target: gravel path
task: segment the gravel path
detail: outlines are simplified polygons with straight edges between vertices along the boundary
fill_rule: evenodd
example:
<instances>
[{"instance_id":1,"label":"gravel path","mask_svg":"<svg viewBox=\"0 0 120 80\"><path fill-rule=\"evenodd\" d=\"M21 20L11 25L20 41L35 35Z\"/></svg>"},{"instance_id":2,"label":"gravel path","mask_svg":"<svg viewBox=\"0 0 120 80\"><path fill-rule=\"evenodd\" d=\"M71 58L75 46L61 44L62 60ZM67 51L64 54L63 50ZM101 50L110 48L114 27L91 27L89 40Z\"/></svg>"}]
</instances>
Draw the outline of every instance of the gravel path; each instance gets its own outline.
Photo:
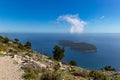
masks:
<instances>
[{"instance_id":1,"label":"gravel path","mask_svg":"<svg viewBox=\"0 0 120 80\"><path fill-rule=\"evenodd\" d=\"M6 56L4 57L0 57L0 80L23 80L21 77L23 73L22 69L21 71L20 68L20 67L17 63L16 65L14 59L10 58L10 56Z\"/></svg>"}]
</instances>

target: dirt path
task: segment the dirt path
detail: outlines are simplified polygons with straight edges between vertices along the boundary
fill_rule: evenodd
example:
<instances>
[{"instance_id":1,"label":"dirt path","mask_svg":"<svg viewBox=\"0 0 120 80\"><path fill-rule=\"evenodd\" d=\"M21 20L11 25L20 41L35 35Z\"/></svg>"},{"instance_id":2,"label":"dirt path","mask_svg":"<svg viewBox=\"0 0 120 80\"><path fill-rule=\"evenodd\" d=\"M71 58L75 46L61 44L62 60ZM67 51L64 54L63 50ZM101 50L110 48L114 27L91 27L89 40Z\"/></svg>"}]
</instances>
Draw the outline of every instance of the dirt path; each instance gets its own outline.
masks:
<instances>
[{"instance_id":1,"label":"dirt path","mask_svg":"<svg viewBox=\"0 0 120 80\"><path fill-rule=\"evenodd\" d=\"M23 73L23 72L24 71L20 70L20 66L17 64L15 64L15 61L11 58L9 57L11 56L7 56L3 57L0 57L0 80L23 80L21 77Z\"/></svg>"}]
</instances>

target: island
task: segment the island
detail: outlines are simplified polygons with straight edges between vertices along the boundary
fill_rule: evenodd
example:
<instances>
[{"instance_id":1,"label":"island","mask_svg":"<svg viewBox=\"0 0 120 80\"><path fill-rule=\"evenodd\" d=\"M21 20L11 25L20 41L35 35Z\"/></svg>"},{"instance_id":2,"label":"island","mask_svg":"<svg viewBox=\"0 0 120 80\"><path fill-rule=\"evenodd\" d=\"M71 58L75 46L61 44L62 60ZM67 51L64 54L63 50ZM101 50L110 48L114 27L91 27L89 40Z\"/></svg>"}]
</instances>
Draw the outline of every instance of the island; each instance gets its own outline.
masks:
<instances>
[{"instance_id":1,"label":"island","mask_svg":"<svg viewBox=\"0 0 120 80\"><path fill-rule=\"evenodd\" d=\"M96 46L92 44L84 42L80 42L78 43L68 40L61 40L60 39L59 44L65 47L68 46L66 47L70 47L71 50L75 50L83 52L96 52L97 50Z\"/></svg>"}]
</instances>

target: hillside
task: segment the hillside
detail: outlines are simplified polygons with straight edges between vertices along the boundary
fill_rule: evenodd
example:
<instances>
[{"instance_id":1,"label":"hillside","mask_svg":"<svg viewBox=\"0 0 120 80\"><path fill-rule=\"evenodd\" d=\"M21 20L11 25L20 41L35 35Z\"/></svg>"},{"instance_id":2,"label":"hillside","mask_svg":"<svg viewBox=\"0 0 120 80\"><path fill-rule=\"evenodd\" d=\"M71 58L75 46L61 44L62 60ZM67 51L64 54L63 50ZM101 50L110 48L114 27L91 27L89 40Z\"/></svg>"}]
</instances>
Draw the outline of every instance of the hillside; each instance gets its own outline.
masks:
<instances>
[{"instance_id":1,"label":"hillside","mask_svg":"<svg viewBox=\"0 0 120 80\"><path fill-rule=\"evenodd\" d=\"M56 60L52 57L47 56L32 50L31 49L31 44L30 42L26 42L26 44L22 44L18 39L16 39L13 41L5 37L0 36L0 71L0 79L5 80L120 80L120 74L119 72L115 72L115 70L110 67L104 68L102 69L104 70L89 70L75 66L73 66L67 63L58 61Z\"/></svg>"}]
</instances>

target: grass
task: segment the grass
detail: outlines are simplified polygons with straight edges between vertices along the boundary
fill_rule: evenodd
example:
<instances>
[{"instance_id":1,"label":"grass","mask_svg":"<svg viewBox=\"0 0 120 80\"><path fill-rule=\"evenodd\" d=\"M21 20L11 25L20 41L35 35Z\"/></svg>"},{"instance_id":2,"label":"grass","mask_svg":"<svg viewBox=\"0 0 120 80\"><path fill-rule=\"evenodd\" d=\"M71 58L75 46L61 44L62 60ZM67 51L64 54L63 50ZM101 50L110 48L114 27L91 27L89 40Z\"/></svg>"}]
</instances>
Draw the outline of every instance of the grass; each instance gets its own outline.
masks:
<instances>
[{"instance_id":1,"label":"grass","mask_svg":"<svg viewBox=\"0 0 120 80\"><path fill-rule=\"evenodd\" d=\"M0 52L0 57L4 57L5 55L6 54L1 54Z\"/></svg>"},{"instance_id":2,"label":"grass","mask_svg":"<svg viewBox=\"0 0 120 80\"><path fill-rule=\"evenodd\" d=\"M14 64L18 64L18 63L15 59L13 62Z\"/></svg>"},{"instance_id":3,"label":"grass","mask_svg":"<svg viewBox=\"0 0 120 80\"><path fill-rule=\"evenodd\" d=\"M26 67L28 68L23 68L24 72L23 76L22 77L26 80L39 80L39 71L36 71L34 68L30 67Z\"/></svg>"},{"instance_id":4,"label":"grass","mask_svg":"<svg viewBox=\"0 0 120 80\"><path fill-rule=\"evenodd\" d=\"M26 80L39 80L38 74L37 74L34 72L26 72L23 74L23 78Z\"/></svg>"},{"instance_id":5,"label":"grass","mask_svg":"<svg viewBox=\"0 0 120 80\"><path fill-rule=\"evenodd\" d=\"M0 51L5 51L6 49L1 43L0 46Z\"/></svg>"},{"instance_id":6,"label":"grass","mask_svg":"<svg viewBox=\"0 0 120 80\"><path fill-rule=\"evenodd\" d=\"M120 77L116 79L116 80L120 80Z\"/></svg>"},{"instance_id":7,"label":"grass","mask_svg":"<svg viewBox=\"0 0 120 80\"><path fill-rule=\"evenodd\" d=\"M94 70L90 72L89 75L92 79L97 80L110 80L107 75L106 76L103 72Z\"/></svg>"}]
</instances>

